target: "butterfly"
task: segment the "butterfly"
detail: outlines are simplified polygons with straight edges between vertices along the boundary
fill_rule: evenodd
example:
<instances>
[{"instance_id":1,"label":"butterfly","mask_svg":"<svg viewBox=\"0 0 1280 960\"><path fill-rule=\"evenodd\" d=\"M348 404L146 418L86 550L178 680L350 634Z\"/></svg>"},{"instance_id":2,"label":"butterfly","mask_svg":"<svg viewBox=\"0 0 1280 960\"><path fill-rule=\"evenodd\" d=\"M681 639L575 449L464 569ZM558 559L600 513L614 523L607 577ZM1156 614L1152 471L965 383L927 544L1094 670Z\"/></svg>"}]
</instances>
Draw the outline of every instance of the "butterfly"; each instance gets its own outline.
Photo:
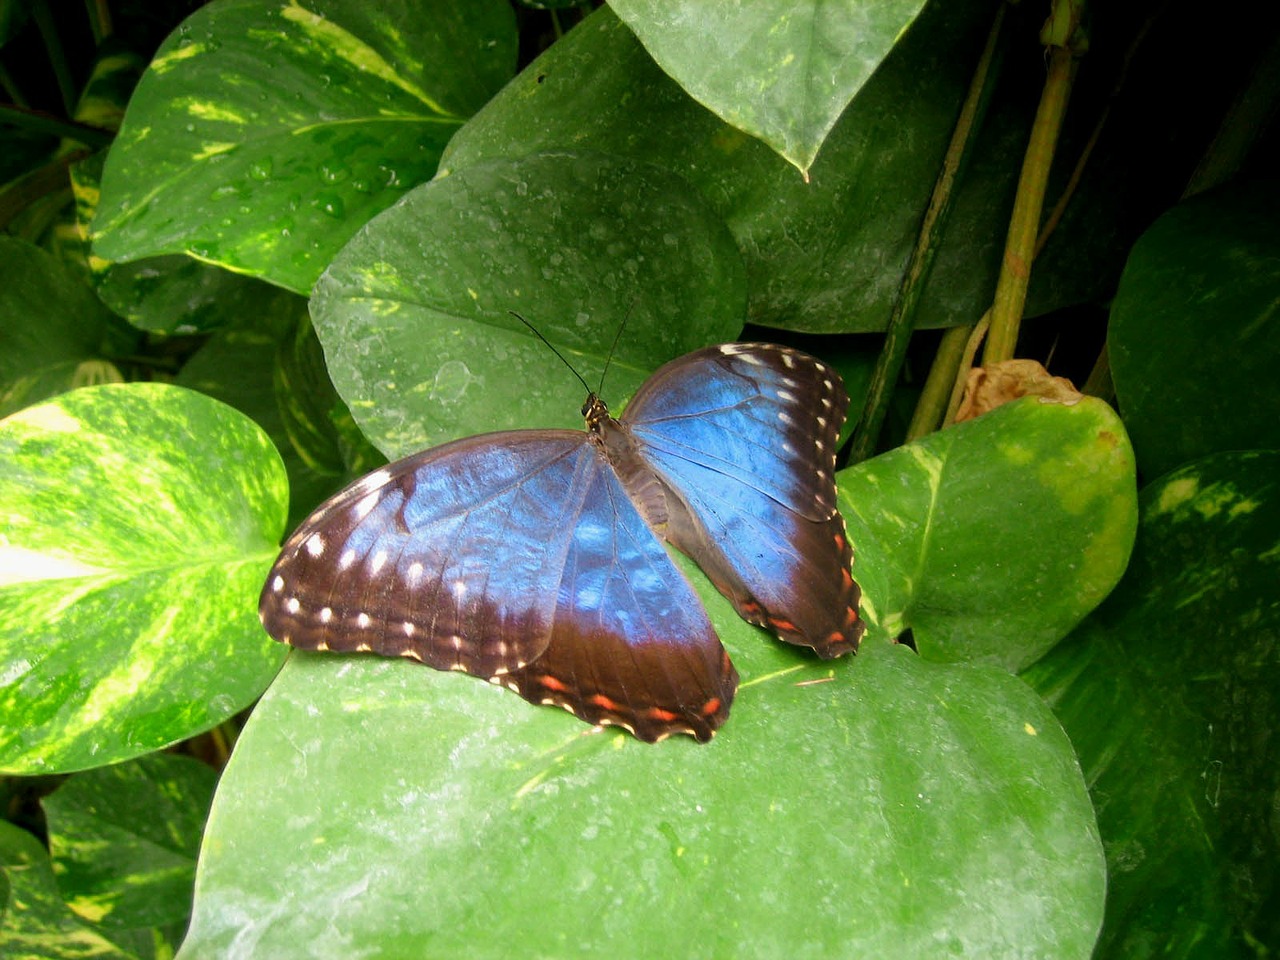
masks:
<instances>
[{"instance_id":1,"label":"butterfly","mask_svg":"<svg viewBox=\"0 0 1280 960\"><path fill-rule=\"evenodd\" d=\"M406 656L441 670L461 671L508 687L532 703L560 705L591 725L619 725L648 743L679 732L705 743L727 719L739 677L689 582L672 562L664 541L692 558L744 619L829 659L856 650L865 625L858 615L860 591L850 574L852 552L836 502L835 449L849 399L833 369L801 351L764 343L733 343L704 348L662 365L636 392L622 419L614 419L594 391L581 408L587 430L526 430L491 433L445 443L383 467L354 482L318 507L285 542L260 594L260 618L269 635L296 648Z\"/></svg>"}]
</instances>

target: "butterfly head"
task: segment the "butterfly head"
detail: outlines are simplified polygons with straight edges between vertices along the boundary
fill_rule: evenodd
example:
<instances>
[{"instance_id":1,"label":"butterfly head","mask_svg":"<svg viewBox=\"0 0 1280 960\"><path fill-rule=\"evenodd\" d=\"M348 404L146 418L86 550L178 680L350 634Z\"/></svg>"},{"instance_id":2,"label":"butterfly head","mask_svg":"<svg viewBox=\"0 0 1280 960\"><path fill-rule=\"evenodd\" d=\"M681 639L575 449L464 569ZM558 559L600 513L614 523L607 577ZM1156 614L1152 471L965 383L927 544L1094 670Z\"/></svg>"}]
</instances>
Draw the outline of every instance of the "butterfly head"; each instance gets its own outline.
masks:
<instances>
[{"instance_id":1,"label":"butterfly head","mask_svg":"<svg viewBox=\"0 0 1280 960\"><path fill-rule=\"evenodd\" d=\"M590 392L581 409L588 431L592 433L599 433L603 424L610 419L608 408L604 401L594 392Z\"/></svg>"}]
</instances>

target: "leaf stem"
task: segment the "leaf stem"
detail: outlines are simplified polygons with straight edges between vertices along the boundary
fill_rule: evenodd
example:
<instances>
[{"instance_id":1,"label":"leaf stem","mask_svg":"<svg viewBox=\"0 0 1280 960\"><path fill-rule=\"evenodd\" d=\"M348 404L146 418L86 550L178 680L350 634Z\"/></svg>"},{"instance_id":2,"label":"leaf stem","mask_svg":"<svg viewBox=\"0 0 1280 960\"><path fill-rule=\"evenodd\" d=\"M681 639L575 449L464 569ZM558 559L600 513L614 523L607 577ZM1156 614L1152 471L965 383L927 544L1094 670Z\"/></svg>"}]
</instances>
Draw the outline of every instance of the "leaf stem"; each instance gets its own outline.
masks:
<instances>
[{"instance_id":1,"label":"leaf stem","mask_svg":"<svg viewBox=\"0 0 1280 960\"><path fill-rule=\"evenodd\" d=\"M1069 46L1051 46L1047 76L1024 158L991 312L991 325L983 356L985 366L1014 357L1021 317L1024 308L1049 173L1070 94L1076 63L1075 54ZM1059 0L1054 6L1056 15L1060 6L1073 6L1070 0ZM1075 29L1065 30L1068 44L1075 38ZM1060 22L1051 17L1050 23Z\"/></svg>"},{"instance_id":2,"label":"leaf stem","mask_svg":"<svg viewBox=\"0 0 1280 960\"><path fill-rule=\"evenodd\" d=\"M893 392L898 380L914 327L919 300L936 256L951 208L957 182L971 154L971 149L986 112L1002 60L1000 40L1007 6L1003 3L997 11L954 129L921 226L888 321L885 341L872 376L859 422L854 430L849 462L856 463L873 456Z\"/></svg>"}]
</instances>

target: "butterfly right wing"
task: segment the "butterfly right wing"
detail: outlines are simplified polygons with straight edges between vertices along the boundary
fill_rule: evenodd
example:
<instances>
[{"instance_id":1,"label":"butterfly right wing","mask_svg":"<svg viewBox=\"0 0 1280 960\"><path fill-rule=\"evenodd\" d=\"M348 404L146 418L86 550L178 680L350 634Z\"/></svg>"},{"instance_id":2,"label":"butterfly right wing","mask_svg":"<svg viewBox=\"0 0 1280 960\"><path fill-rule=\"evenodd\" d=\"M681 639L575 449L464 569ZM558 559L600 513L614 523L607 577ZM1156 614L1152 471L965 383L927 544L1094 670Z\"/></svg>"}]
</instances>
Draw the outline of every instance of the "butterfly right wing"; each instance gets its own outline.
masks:
<instances>
[{"instance_id":1,"label":"butterfly right wing","mask_svg":"<svg viewBox=\"0 0 1280 960\"><path fill-rule=\"evenodd\" d=\"M259 603L262 622L272 636L295 647L408 656L440 669L459 670L509 686L531 702L558 704L590 723L620 724L647 741L680 731L706 741L727 716L738 678L691 588L625 495L617 478L583 433L571 431L518 431L467 438L426 451L369 474L322 505L290 536L268 577Z\"/></svg>"}]
</instances>

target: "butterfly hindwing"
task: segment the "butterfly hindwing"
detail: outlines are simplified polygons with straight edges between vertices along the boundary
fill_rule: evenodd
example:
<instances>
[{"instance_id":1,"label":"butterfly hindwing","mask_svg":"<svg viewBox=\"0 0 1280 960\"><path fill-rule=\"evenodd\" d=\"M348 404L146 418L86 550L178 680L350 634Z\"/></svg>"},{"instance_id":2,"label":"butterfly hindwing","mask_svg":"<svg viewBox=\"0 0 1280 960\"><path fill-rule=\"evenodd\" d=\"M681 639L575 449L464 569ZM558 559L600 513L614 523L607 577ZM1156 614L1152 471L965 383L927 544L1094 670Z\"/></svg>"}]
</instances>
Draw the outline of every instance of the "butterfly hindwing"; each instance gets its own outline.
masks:
<instances>
[{"instance_id":1,"label":"butterfly hindwing","mask_svg":"<svg viewBox=\"0 0 1280 960\"><path fill-rule=\"evenodd\" d=\"M439 669L459 670L506 684L533 702L560 704L591 723L620 723L648 741L679 731L707 740L727 716L738 678L692 590L626 496L616 477L584 433L571 431L518 431L468 438L418 454L370 474L323 504L287 541L265 584L260 605L262 621L273 637L305 649L358 650L413 657Z\"/></svg>"},{"instance_id":2,"label":"butterfly hindwing","mask_svg":"<svg viewBox=\"0 0 1280 960\"><path fill-rule=\"evenodd\" d=\"M694 558L745 619L772 628L783 640L812 647L825 658L855 650L864 627L858 616L859 591L849 572L852 554L836 504L834 471L837 439L848 401L840 378L824 364L804 353L769 344L729 344L694 352L661 368L639 391L625 413L624 424L636 441L640 453L683 505L664 533L672 543Z\"/></svg>"}]
</instances>

